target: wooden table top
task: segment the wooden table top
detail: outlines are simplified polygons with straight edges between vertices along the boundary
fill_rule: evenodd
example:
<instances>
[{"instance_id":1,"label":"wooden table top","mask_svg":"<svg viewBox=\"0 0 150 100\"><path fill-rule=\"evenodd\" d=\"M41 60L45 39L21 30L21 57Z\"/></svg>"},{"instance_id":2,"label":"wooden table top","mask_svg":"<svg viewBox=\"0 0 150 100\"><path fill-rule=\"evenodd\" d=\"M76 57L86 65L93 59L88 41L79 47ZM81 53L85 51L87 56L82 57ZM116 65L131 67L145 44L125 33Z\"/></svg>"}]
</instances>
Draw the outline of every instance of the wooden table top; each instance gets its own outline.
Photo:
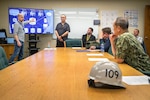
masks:
<instances>
[{"instance_id":1,"label":"wooden table top","mask_svg":"<svg viewBox=\"0 0 150 100\"><path fill-rule=\"evenodd\" d=\"M89 87L87 83L89 73L91 69L91 67L96 63L94 62L87 61L89 57L85 54L90 53L97 53L95 52L75 52L77 51L70 48L57 48L57 50L43 50L27 58L26 58L19 62L8 67L3 70L0 70L0 100L150 100L150 85L130 86L126 84L126 89L111 89L93 88ZM129 76L142 75L141 73L129 66L125 64L119 64L119 66L124 76ZM106 57L110 60L115 61L113 57L110 55L106 53L104 53L104 57Z\"/></svg>"}]
</instances>

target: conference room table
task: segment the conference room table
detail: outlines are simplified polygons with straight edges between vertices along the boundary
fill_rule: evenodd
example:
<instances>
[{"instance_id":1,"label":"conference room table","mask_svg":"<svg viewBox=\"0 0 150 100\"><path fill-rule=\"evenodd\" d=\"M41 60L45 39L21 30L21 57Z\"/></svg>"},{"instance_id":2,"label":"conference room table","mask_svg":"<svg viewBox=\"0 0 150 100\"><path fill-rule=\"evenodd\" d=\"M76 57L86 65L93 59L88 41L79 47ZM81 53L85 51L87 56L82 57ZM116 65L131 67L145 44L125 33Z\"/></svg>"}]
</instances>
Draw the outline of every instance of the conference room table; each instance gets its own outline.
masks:
<instances>
[{"instance_id":1,"label":"conference room table","mask_svg":"<svg viewBox=\"0 0 150 100\"><path fill-rule=\"evenodd\" d=\"M39 51L39 52L24 59L2 70L0 70L0 100L150 100L150 85L128 85L124 83L126 87L126 89L113 89L95 88L89 87L87 81L89 78L89 73L91 69L96 62L97 61L89 61L88 58L92 58L92 57L87 56L87 54L91 53L101 53L97 51L89 52L78 52L74 49L70 48L56 48L58 49L43 50ZM126 64L119 64L119 66L122 72L123 76L138 76L143 75L143 74ZM103 58L107 58L111 61L115 61L114 57L107 53L104 53L104 56L93 56L93 58Z\"/></svg>"}]
</instances>

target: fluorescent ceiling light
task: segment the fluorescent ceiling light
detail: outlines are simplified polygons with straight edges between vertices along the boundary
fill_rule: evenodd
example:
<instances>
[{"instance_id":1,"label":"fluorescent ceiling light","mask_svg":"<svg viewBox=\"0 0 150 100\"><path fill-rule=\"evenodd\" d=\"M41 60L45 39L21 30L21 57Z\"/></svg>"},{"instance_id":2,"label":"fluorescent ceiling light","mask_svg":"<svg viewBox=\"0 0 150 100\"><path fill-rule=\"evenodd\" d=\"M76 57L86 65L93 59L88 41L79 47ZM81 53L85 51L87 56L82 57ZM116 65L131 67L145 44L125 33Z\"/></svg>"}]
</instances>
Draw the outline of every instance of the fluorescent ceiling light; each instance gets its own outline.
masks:
<instances>
[{"instance_id":1,"label":"fluorescent ceiling light","mask_svg":"<svg viewBox=\"0 0 150 100\"><path fill-rule=\"evenodd\" d=\"M66 17L69 18L78 18L76 17Z\"/></svg>"},{"instance_id":2,"label":"fluorescent ceiling light","mask_svg":"<svg viewBox=\"0 0 150 100\"><path fill-rule=\"evenodd\" d=\"M77 14L77 12L72 12L74 11L70 12L64 11L59 11L59 14Z\"/></svg>"},{"instance_id":3,"label":"fluorescent ceiling light","mask_svg":"<svg viewBox=\"0 0 150 100\"><path fill-rule=\"evenodd\" d=\"M91 19L91 17L77 17L80 19Z\"/></svg>"},{"instance_id":4,"label":"fluorescent ceiling light","mask_svg":"<svg viewBox=\"0 0 150 100\"><path fill-rule=\"evenodd\" d=\"M70 18L68 19L78 18L76 17L67 17L67 19ZM60 19L60 17L55 17L56 19Z\"/></svg>"},{"instance_id":5,"label":"fluorescent ceiling light","mask_svg":"<svg viewBox=\"0 0 150 100\"><path fill-rule=\"evenodd\" d=\"M96 15L96 12L79 12L80 15L86 15L84 14L89 15Z\"/></svg>"},{"instance_id":6,"label":"fluorescent ceiling light","mask_svg":"<svg viewBox=\"0 0 150 100\"><path fill-rule=\"evenodd\" d=\"M55 17L57 20L59 18L60 20L60 17Z\"/></svg>"}]
</instances>

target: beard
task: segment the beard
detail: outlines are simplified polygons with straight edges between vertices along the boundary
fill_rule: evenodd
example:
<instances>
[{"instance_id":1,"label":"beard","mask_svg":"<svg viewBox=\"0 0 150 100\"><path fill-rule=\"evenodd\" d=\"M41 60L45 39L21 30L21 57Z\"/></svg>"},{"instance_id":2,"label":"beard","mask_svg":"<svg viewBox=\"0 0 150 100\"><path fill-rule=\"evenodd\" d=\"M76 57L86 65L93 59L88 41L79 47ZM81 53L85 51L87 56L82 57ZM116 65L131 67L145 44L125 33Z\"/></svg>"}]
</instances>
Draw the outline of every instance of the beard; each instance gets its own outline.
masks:
<instances>
[{"instance_id":1,"label":"beard","mask_svg":"<svg viewBox=\"0 0 150 100\"><path fill-rule=\"evenodd\" d=\"M88 35L91 35L92 33L87 32Z\"/></svg>"}]
</instances>

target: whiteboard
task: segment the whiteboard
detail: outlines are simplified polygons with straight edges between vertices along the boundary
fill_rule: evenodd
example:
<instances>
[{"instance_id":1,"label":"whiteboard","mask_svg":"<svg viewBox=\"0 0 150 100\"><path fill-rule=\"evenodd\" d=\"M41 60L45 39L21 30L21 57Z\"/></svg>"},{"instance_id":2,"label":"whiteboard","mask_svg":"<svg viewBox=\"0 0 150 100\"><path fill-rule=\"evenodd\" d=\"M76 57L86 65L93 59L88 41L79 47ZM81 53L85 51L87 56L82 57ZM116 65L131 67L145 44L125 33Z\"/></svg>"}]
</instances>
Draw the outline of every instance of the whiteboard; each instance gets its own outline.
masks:
<instances>
[{"instance_id":1,"label":"whiteboard","mask_svg":"<svg viewBox=\"0 0 150 100\"><path fill-rule=\"evenodd\" d=\"M94 25L93 23L93 19L94 20L100 19L99 18L98 14L99 15L96 8L71 8L73 9L67 8L58 8L54 10L55 12L54 22L54 26L56 29L56 25L61 21L60 18L61 14L65 14L67 17L66 21L70 26L70 32L68 36L68 38L77 38L81 39L83 34L87 34L86 33L89 27L92 27L94 29L93 34L97 39L98 35L98 30L99 26L98 25ZM56 39L56 35L54 34L53 33L53 38Z\"/></svg>"}]
</instances>

